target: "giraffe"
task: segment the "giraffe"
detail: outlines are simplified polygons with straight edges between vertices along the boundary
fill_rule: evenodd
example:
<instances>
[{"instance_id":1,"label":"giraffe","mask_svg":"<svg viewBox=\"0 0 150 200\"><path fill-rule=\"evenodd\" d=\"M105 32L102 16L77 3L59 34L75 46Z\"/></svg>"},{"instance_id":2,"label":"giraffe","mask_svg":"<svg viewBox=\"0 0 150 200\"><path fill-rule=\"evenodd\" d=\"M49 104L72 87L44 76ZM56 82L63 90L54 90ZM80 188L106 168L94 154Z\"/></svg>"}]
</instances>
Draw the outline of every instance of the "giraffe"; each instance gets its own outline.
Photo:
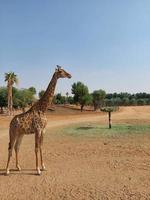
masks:
<instances>
[{"instance_id":1,"label":"giraffe","mask_svg":"<svg viewBox=\"0 0 150 200\"><path fill-rule=\"evenodd\" d=\"M45 166L43 160L42 151L43 141L43 137L46 129L47 121L46 112L48 108L51 103L53 98L56 85L59 78L72 78L70 77L72 76L59 66L57 64L57 68L56 68L52 78L44 94L29 110L24 113L19 114L17 115L11 120L9 130L9 140L8 155L8 159L6 169L6 175L10 175L9 165L12 154L13 148L15 149L16 161L16 166L17 170L21 171L21 168L18 161L18 155L20 146L22 139L25 134L35 134L35 147L36 167L37 175L41 175L41 170L45 170ZM40 152L41 168L40 170L39 163L39 154Z\"/></svg>"}]
</instances>

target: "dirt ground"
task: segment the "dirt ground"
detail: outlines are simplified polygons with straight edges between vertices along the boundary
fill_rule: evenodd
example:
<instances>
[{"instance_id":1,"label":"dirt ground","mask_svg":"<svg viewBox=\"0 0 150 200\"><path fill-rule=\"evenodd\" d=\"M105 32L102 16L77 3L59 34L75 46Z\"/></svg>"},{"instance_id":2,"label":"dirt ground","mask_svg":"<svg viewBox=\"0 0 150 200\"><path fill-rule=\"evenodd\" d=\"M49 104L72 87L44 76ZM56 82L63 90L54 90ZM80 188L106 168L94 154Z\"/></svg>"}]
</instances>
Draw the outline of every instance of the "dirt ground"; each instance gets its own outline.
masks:
<instances>
[{"instance_id":1,"label":"dirt ground","mask_svg":"<svg viewBox=\"0 0 150 200\"><path fill-rule=\"evenodd\" d=\"M102 124L107 123L107 118L106 114L94 113L90 112L82 113L61 109L54 113L48 114L48 125L44 140L44 158L46 167L46 171L42 172L41 176L35 175L34 135L25 136L20 150L20 162L22 169L21 173L15 170L15 163L14 154L10 165L11 171L10 177L4 175L7 158L8 138L8 130L10 118L5 116L0 116L0 200L22 200L26 199L35 200L98 200L150 200L150 134L133 136L120 136L112 138L104 137L90 138L67 136L61 134L61 130L65 127L72 124L96 121ZM112 113L113 123L150 124L150 106L145 106L143 107L122 107L119 112Z\"/></svg>"}]
</instances>

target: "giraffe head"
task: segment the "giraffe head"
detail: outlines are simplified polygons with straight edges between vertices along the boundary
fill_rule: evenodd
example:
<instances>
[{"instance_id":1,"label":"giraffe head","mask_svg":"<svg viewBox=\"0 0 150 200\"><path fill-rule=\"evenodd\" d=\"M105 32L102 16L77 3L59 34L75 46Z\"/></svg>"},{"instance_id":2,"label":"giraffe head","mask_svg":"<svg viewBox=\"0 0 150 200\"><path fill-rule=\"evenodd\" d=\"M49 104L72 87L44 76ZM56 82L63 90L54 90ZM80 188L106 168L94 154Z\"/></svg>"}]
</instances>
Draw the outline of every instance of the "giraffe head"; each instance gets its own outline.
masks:
<instances>
[{"instance_id":1,"label":"giraffe head","mask_svg":"<svg viewBox=\"0 0 150 200\"><path fill-rule=\"evenodd\" d=\"M57 65L57 67L55 71L56 74L57 72L57 77L60 78L69 78L70 79L72 77L71 74L67 73L64 69L63 70L61 66Z\"/></svg>"}]
</instances>

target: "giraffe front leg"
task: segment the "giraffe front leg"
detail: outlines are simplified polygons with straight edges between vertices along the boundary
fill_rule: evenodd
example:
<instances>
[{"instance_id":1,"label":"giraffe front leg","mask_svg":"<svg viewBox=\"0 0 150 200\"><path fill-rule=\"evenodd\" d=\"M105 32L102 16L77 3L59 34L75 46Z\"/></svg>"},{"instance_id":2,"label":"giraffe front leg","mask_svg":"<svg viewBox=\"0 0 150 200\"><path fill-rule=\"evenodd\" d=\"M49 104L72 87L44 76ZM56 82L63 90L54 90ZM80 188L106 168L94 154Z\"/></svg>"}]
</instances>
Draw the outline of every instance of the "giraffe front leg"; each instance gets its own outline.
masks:
<instances>
[{"instance_id":1,"label":"giraffe front leg","mask_svg":"<svg viewBox=\"0 0 150 200\"><path fill-rule=\"evenodd\" d=\"M43 161L42 151L42 147L40 147L40 151L41 163L41 170L43 171L47 170L46 169L45 165Z\"/></svg>"},{"instance_id":2,"label":"giraffe front leg","mask_svg":"<svg viewBox=\"0 0 150 200\"><path fill-rule=\"evenodd\" d=\"M18 171L21 171L21 168L18 161L18 152L20 151L16 150L15 149L16 157L16 167Z\"/></svg>"},{"instance_id":3,"label":"giraffe front leg","mask_svg":"<svg viewBox=\"0 0 150 200\"><path fill-rule=\"evenodd\" d=\"M40 134L37 132L35 135L35 151L36 161L36 165L37 175L41 175L41 171L39 165L39 161L38 156L40 145Z\"/></svg>"},{"instance_id":4,"label":"giraffe front leg","mask_svg":"<svg viewBox=\"0 0 150 200\"><path fill-rule=\"evenodd\" d=\"M38 157L39 148L35 148L36 161L36 165L37 175L41 175L41 171L39 166Z\"/></svg>"},{"instance_id":5,"label":"giraffe front leg","mask_svg":"<svg viewBox=\"0 0 150 200\"><path fill-rule=\"evenodd\" d=\"M13 153L8 152L8 159L6 169L6 175L9 175L10 173L9 167L10 159L12 155L11 154Z\"/></svg>"}]
</instances>

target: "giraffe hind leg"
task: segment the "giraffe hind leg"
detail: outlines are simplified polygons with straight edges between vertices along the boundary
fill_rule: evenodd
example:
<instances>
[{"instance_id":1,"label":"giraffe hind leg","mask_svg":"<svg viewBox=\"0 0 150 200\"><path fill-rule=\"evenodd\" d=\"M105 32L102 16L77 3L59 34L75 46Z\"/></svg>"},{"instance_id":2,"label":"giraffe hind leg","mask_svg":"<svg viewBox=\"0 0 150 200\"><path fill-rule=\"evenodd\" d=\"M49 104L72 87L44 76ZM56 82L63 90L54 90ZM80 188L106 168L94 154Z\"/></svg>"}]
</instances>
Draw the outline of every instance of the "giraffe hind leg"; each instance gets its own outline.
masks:
<instances>
[{"instance_id":1,"label":"giraffe hind leg","mask_svg":"<svg viewBox=\"0 0 150 200\"><path fill-rule=\"evenodd\" d=\"M22 143L22 139L24 135L25 134L20 134L17 138L14 149L15 149L16 159L16 169L17 167L18 171L21 171L21 168L19 164L18 155L20 147L21 141Z\"/></svg>"},{"instance_id":2,"label":"giraffe hind leg","mask_svg":"<svg viewBox=\"0 0 150 200\"><path fill-rule=\"evenodd\" d=\"M43 155L41 154L43 154L42 150L43 144L43 138L45 131L46 130L44 130L41 135L40 140L40 152L41 164L42 168L41 169L42 171L46 170L43 160Z\"/></svg>"},{"instance_id":3,"label":"giraffe hind leg","mask_svg":"<svg viewBox=\"0 0 150 200\"><path fill-rule=\"evenodd\" d=\"M12 156L12 154L13 148L16 140L15 133L14 136L12 131L10 131L10 140L8 150L8 159L6 169L6 175L9 175L10 171L9 170L9 166L10 160Z\"/></svg>"}]
</instances>

